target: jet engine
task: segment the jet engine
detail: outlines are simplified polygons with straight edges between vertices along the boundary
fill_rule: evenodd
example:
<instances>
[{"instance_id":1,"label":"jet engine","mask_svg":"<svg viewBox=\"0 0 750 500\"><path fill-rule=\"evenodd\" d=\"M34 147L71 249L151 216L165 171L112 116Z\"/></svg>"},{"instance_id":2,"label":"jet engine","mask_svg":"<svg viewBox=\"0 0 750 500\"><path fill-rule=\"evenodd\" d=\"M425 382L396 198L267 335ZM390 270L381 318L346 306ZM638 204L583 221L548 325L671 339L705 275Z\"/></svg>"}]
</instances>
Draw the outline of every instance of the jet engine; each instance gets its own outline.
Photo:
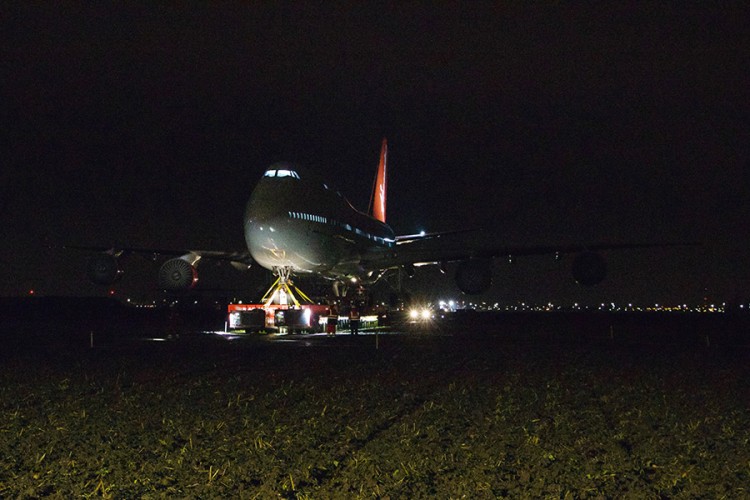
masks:
<instances>
[{"instance_id":1,"label":"jet engine","mask_svg":"<svg viewBox=\"0 0 750 500\"><path fill-rule=\"evenodd\" d=\"M403 269L406 274L409 278L413 278L415 276L416 272L415 266L412 264L408 264L403 266Z\"/></svg>"},{"instance_id":2,"label":"jet engine","mask_svg":"<svg viewBox=\"0 0 750 500\"><path fill-rule=\"evenodd\" d=\"M158 282L160 287L166 290L173 291L188 290L193 288L198 280L198 275L196 267L194 265L182 258L174 258L166 261L160 268L158 275Z\"/></svg>"},{"instance_id":3,"label":"jet engine","mask_svg":"<svg viewBox=\"0 0 750 500\"><path fill-rule=\"evenodd\" d=\"M459 289L464 293L468 295L473 295L481 293L489 289L492 283L492 269L490 260L482 259L472 259L461 262L456 269L455 280Z\"/></svg>"},{"instance_id":4,"label":"jet engine","mask_svg":"<svg viewBox=\"0 0 750 500\"><path fill-rule=\"evenodd\" d=\"M606 276L607 270L605 261L598 253L592 252L583 252L574 258L571 269L572 274L576 282L584 286L593 286L603 281Z\"/></svg>"},{"instance_id":5,"label":"jet engine","mask_svg":"<svg viewBox=\"0 0 750 500\"><path fill-rule=\"evenodd\" d=\"M91 257L88 262L87 267L87 277L94 283L100 285L110 285L118 281L121 277L123 273L119 266L118 260L115 256L108 253L103 253Z\"/></svg>"}]
</instances>

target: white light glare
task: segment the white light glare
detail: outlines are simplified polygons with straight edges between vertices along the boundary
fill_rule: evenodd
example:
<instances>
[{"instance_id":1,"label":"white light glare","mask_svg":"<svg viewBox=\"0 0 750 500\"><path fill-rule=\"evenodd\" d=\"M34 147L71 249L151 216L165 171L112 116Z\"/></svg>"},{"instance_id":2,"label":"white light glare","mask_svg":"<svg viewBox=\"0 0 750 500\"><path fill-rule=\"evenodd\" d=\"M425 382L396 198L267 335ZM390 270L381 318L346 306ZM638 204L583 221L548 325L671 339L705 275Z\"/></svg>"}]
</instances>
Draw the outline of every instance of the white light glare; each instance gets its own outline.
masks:
<instances>
[{"instance_id":1,"label":"white light glare","mask_svg":"<svg viewBox=\"0 0 750 500\"><path fill-rule=\"evenodd\" d=\"M426 308L418 309L420 308L414 308L409 311L409 317L413 320L428 320L432 317L432 313L430 309Z\"/></svg>"}]
</instances>

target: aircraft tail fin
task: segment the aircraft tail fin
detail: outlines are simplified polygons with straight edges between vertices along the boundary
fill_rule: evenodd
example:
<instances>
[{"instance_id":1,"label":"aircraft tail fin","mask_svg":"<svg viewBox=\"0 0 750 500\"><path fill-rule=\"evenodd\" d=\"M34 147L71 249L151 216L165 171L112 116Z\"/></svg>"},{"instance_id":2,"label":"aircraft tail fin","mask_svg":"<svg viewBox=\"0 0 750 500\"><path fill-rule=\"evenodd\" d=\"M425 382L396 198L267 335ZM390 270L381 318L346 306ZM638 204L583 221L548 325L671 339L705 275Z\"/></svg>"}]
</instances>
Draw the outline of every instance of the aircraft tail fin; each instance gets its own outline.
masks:
<instances>
[{"instance_id":1,"label":"aircraft tail fin","mask_svg":"<svg viewBox=\"0 0 750 500\"><path fill-rule=\"evenodd\" d=\"M372 216L385 224L386 218L386 193L387 145L387 141L384 137L382 144L379 163L370 203Z\"/></svg>"}]
</instances>

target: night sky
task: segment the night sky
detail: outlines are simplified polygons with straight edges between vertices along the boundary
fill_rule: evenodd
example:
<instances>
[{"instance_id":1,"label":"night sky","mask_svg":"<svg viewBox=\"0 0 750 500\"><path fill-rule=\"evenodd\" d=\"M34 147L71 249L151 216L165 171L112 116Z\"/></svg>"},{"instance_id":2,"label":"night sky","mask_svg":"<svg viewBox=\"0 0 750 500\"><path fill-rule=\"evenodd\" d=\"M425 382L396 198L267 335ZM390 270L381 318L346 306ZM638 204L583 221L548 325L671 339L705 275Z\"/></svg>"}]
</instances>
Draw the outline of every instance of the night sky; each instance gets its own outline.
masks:
<instances>
[{"instance_id":1,"label":"night sky","mask_svg":"<svg viewBox=\"0 0 750 500\"><path fill-rule=\"evenodd\" d=\"M496 263L496 283L485 299L601 302L632 300L693 303L705 297L730 300L749 296L748 220L750 209L750 9L743 3L690 7L669 3L471 3L471 7L436 7L431 3L346 5L333 3L202 6L154 2L121 5L35 4L4 5L0 16L2 123L0 294L103 294L84 280L83 257L47 247L65 244L141 246L227 250L243 250L242 217L245 202L265 167L278 160L296 161L319 171L360 209L367 209L381 138L389 139L388 220L398 234L482 226L509 244L612 242L702 241L703 247L610 253L611 280L591 290L579 290L569 277L568 264L541 257ZM157 264L144 271L139 263L120 286L123 293L154 288ZM212 284L247 288L249 276L222 278ZM434 269L412 284L438 279Z\"/></svg>"}]
</instances>

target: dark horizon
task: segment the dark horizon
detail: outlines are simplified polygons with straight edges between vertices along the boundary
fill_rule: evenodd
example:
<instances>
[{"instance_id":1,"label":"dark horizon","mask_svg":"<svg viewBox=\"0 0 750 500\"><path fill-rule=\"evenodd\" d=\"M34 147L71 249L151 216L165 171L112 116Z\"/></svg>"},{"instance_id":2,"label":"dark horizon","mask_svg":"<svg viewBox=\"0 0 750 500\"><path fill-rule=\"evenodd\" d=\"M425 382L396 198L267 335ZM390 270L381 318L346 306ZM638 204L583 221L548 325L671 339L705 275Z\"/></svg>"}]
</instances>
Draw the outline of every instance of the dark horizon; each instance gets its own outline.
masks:
<instances>
[{"instance_id":1,"label":"dark horizon","mask_svg":"<svg viewBox=\"0 0 750 500\"><path fill-rule=\"evenodd\" d=\"M744 48L750 45L746 5L676 7L668 5L502 5L482 3L468 9L411 4L394 9L368 4L347 8L326 5L201 7L162 5L116 6L18 5L7 7L3 23L3 142L8 145L5 169L0 173L5 234L0 252L0 294L105 295L85 280L85 255L63 253L55 247L68 244L243 250L242 213L249 194L265 167L278 160L298 161L320 172L359 209L366 209L382 136L389 139L388 221L399 234L484 226L512 245L616 242L701 241L703 247L608 253L609 281L587 291L577 287L569 276L569 263L540 258L519 258L510 266L499 258L489 300L521 298L599 303L626 300L693 302L708 294L718 301L747 298L750 273L746 217L750 210L750 88ZM117 293L152 293L158 265L137 261L127 268ZM200 279L209 286L262 288L263 273L233 276L221 268L213 278L206 267ZM451 283L434 270L426 270L411 286L449 289Z\"/></svg>"}]
</instances>

